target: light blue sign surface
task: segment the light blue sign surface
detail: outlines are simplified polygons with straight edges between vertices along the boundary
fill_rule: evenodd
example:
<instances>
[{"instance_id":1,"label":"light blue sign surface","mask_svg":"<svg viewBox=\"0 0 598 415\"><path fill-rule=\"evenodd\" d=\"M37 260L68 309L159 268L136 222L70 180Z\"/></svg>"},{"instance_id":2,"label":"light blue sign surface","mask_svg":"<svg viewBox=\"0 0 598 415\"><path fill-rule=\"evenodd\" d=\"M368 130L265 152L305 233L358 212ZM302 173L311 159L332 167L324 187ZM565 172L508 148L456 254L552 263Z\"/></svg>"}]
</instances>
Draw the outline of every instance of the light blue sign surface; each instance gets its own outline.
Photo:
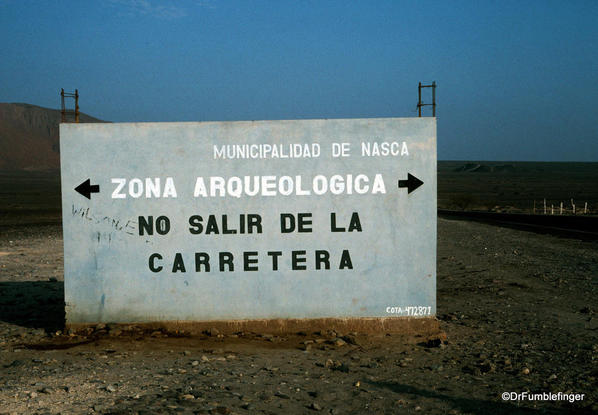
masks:
<instances>
[{"instance_id":1,"label":"light blue sign surface","mask_svg":"<svg viewBox=\"0 0 598 415\"><path fill-rule=\"evenodd\" d=\"M60 125L65 275L66 323L188 321L288 318L429 316L436 314L436 120L432 118L365 119L180 123L66 124Z\"/></svg>"}]
</instances>

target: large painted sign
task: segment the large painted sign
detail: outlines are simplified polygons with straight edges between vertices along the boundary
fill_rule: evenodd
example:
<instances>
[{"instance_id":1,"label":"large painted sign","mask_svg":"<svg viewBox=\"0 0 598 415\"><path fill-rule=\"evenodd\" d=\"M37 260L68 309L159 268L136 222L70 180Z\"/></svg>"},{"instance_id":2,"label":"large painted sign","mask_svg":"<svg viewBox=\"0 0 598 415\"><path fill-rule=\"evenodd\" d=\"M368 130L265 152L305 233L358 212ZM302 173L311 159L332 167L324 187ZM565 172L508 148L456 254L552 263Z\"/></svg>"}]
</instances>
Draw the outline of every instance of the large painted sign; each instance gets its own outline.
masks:
<instances>
[{"instance_id":1,"label":"large painted sign","mask_svg":"<svg viewBox=\"0 0 598 415\"><path fill-rule=\"evenodd\" d=\"M65 276L66 323L241 320L285 318L432 316L436 311L436 120L432 118L355 119L235 122L167 123L60 124Z\"/></svg>"}]
</instances>

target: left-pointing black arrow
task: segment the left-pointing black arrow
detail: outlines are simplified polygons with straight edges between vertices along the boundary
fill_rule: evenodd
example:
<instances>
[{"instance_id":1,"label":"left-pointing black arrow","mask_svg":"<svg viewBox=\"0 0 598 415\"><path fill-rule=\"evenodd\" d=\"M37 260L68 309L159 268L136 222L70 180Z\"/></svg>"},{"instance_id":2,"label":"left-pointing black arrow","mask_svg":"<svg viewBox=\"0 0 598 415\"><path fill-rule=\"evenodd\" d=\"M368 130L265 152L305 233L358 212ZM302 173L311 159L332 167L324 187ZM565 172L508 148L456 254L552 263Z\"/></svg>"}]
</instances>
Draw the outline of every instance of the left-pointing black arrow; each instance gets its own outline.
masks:
<instances>
[{"instance_id":1,"label":"left-pointing black arrow","mask_svg":"<svg viewBox=\"0 0 598 415\"><path fill-rule=\"evenodd\" d=\"M74 189L76 191L87 198L90 199L91 193L99 193L100 189L100 185L91 185L89 177L88 179L79 185Z\"/></svg>"}]
</instances>

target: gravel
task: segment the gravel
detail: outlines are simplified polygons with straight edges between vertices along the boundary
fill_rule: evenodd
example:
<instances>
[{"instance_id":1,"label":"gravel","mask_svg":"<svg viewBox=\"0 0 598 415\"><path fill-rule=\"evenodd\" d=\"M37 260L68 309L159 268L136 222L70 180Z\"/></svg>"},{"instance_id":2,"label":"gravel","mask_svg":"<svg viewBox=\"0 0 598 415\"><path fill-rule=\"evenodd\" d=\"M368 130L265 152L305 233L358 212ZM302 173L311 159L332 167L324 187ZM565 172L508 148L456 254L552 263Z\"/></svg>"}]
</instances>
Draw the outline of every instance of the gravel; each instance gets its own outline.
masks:
<instances>
[{"instance_id":1,"label":"gravel","mask_svg":"<svg viewBox=\"0 0 598 415\"><path fill-rule=\"evenodd\" d=\"M598 319L596 313L598 262L598 243L573 240L474 223L439 219L438 231L438 316L443 333L433 338L382 333L367 336L359 333L309 332L282 335L266 333L223 334L214 328L197 337L175 337L166 332L143 333L132 326L117 333L110 325L100 324L81 335L63 333L64 307L62 273L62 240L59 226L2 228L0 241L0 273L0 413L105 414L160 413L252 414L361 413L393 414L399 411L434 414L489 413L590 413L597 410ZM584 400L574 402L502 401L502 392L564 392L584 394Z\"/></svg>"}]
</instances>

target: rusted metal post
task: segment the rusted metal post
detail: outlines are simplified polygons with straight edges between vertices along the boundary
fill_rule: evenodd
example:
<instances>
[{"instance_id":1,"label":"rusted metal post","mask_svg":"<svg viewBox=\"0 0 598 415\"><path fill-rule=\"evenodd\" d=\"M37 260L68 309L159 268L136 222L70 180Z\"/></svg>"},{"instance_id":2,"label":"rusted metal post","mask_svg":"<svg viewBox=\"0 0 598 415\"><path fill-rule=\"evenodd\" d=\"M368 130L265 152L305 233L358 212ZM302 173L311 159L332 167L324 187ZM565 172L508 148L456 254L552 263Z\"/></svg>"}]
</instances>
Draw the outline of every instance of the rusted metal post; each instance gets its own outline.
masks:
<instances>
[{"instance_id":1,"label":"rusted metal post","mask_svg":"<svg viewBox=\"0 0 598 415\"><path fill-rule=\"evenodd\" d=\"M78 93L78 89L76 89L75 92L75 122L78 123L79 123L79 109L78 100L79 96Z\"/></svg>"},{"instance_id":2,"label":"rusted metal post","mask_svg":"<svg viewBox=\"0 0 598 415\"><path fill-rule=\"evenodd\" d=\"M432 116L435 117L436 115L436 110L435 93L436 85L435 81L428 85L423 85L419 81L418 88L418 105L417 103L418 111L418 116L422 118L422 106L432 106ZM432 88L432 103L426 104L422 102L422 88Z\"/></svg>"},{"instance_id":3,"label":"rusted metal post","mask_svg":"<svg viewBox=\"0 0 598 415\"><path fill-rule=\"evenodd\" d=\"M421 90L422 86L421 82L419 82L418 89L418 105L419 117L421 117L421 108L422 104L421 97Z\"/></svg>"},{"instance_id":4,"label":"rusted metal post","mask_svg":"<svg viewBox=\"0 0 598 415\"><path fill-rule=\"evenodd\" d=\"M65 89L61 88L61 122L66 122L66 118L65 101L65 95L64 90Z\"/></svg>"},{"instance_id":5,"label":"rusted metal post","mask_svg":"<svg viewBox=\"0 0 598 415\"><path fill-rule=\"evenodd\" d=\"M74 122L79 124L80 116L78 101L79 96L77 88L74 93L65 92L63 88L61 88L61 122L65 123L68 122L73 122L71 117L71 121L67 121L67 115L74 115ZM75 102L75 110L67 110L66 105L65 98L74 98Z\"/></svg>"},{"instance_id":6,"label":"rusted metal post","mask_svg":"<svg viewBox=\"0 0 598 415\"><path fill-rule=\"evenodd\" d=\"M432 86L432 105L433 117L437 116L435 114L436 103L435 100L435 93L436 85L435 81L433 81Z\"/></svg>"}]
</instances>

